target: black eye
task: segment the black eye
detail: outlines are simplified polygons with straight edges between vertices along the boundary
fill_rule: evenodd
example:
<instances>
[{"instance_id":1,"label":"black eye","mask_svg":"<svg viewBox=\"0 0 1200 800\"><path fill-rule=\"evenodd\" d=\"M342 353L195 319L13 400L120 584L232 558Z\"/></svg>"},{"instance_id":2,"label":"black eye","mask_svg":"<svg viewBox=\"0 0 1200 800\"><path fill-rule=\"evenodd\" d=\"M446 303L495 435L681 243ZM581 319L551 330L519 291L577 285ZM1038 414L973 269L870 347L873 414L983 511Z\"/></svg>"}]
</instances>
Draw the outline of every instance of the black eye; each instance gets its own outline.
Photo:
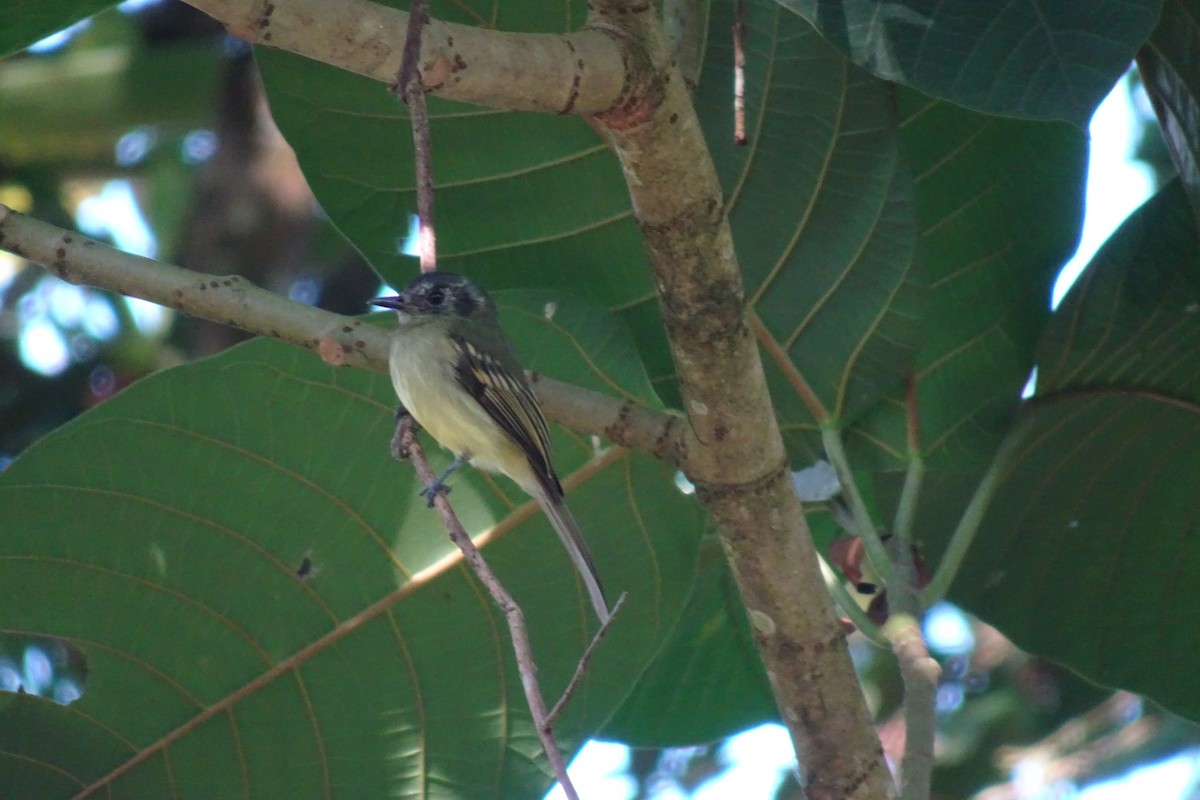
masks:
<instances>
[{"instance_id":1,"label":"black eye","mask_svg":"<svg viewBox=\"0 0 1200 800\"><path fill-rule=\"evenodd\" d=\"M429 293L427 297L429 303L433 306L440 306L444 300L445 296L444 290L440 288L434 288Z\"/></svg>"}]
</instances>

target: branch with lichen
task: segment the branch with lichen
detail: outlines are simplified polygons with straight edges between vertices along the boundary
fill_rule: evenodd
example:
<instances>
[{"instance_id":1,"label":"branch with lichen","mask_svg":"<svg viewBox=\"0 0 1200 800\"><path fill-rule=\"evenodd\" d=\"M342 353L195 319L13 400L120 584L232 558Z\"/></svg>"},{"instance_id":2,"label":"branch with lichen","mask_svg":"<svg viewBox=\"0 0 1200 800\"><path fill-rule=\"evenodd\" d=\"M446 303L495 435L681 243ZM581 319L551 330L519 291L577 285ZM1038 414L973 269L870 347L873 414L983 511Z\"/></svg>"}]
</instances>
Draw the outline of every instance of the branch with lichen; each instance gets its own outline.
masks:
<instances>
[{"instance_id":1,"label":"branch with lichen","mask_svg":"<svg viewBox=\"0 0 1200 800\"><path fill-rule=\"evenodd\" d=\"M639 56L632 61L651 64L652 82L627 106L595 117L620 161L637 222L645 240L688 419L682 467L716 523L783 721L792 737L810 798L881 798L891 796L894 787L846 648L845 636L824 586L817 556L792 479L757 346L749 328L741 275L716 171L686 85L672 59L672 48L652 3L594 0L590 6L589 25L617 29Z\"/></svg>"},{"instance_id":2,"label":"branch with lichen","mask_svg":"<svg viewBox=\"0 0 1200 800\"><path fill-rule=\"evenodd\" d=\"M188 315L213 321L311 350L332 366L351 365L386 373L390 331L367 323L364 318L344 316L305 305L258 287L239 275L213 276L120 251L98 241L14 211L0 203L0 249L44 266L49 272L70 283L88 285L167 306ZM679 417L537 374L530 376L538 398L548 418L578 432L605 437L615 443L676 462L681 446Z\"/></svg>"},{"instance_id":3,"label":"branch with lichen","mask_svg":"<svg viewBox=\"0 0 1200 800\"><path fill-rule=\"evenodd\" d=\"M429 19L422 38L418 67L425 90L441 97L499 108L567 114L594 114L622 104L623 98L637 91L637 85L626 85L628 49L607 28L594 27L569 34L512 33ZM394 82L401 66L409 13L365 0L278 0L268 3L243 0L184 0L222 23L231 35L252 43L288 51L389 84Z\"/></svg>"}]
</instances>

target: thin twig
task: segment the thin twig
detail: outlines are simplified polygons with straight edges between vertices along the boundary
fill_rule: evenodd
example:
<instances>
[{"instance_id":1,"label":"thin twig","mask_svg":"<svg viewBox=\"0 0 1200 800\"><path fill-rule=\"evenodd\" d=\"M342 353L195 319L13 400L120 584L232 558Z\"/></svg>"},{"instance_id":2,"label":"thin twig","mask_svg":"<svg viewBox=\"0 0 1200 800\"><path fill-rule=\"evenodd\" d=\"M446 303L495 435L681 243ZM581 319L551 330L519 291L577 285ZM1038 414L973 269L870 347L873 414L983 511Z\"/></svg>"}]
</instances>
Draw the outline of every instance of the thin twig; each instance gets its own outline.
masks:
<instances>
[{"instance_id":1,"label":"thin twig","mask_svg":"<svg viewBox=\"0 0 1200 800\"><path fill-rule=\"evenodd\" d=\"M469 566L486 588L506 618L527 703L544 752L568 800L578 800L578 795L567 773L565 759L552 733L551 723L537 677L537 671L523 611L490 568L456 516L444 493L434 491L433 500L451 539L460 550ZM413 464L423 485L427 487L433 485L436 477L425 456L416 437L414 424L411 416L405 415L398 422L396 437L400 444L401 451Z\"/></svg>"},{"instance_id":2,"label":"thin twig","mask_svg":"<svg viewBox=\"0 0 1200 800\"><path fill-rule=\"evenodd\" d=\"M604 622L594 636L577 663L574 674L557 702L547 715L545 722L548 730L552 728L561 713L577 689L585 675L595 650L608 631L627 597L627 592L623 592L619 597L610 612L608 619Z\"/></svg>"},{"instance_id":3,"label":"thin twig","mask_svg":"<svg viewBox=\"0 0 1200 800\"><path fill-rule=\"evenodd\" d=\"M431 272L437 270L436 239L434 220L434 187L432 167L432 145L424 85L419 65L422 30L429 20L427 0L412 0L407 28L403 55L394 90L401 95L408 108L413 138L419 227L418 232L421 273Z\"/></svg>"},{"instance_id":4,"label":"thin twig","mask_svg":"<svg viewBox=\"0 0 1200 800\"><path fill-rule=\"evenodd\" d=\"M735 20L732 27L732 32L734 55L734 135L733 142L735 146L745 146L747 142L745 118L745 49L744 45L745 31L745 0L735 0L734 7Z\"/></svg>"}]
</instances>

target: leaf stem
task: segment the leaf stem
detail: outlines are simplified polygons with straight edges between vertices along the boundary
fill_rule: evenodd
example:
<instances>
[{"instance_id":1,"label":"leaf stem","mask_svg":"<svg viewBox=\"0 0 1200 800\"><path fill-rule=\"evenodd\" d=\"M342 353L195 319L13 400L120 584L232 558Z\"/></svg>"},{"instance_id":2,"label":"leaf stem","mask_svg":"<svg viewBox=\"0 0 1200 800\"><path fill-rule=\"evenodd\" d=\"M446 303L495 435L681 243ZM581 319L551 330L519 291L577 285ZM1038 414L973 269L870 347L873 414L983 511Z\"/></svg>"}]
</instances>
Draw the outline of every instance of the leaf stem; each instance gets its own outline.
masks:
<instances>
[{"instance_id":1,"label":"leaf stem","mask_svg":"<svg viewBox=\"0 0 1200 800\"><path fill-rule=\"evenodd\" d=\"M930 583L920 594L921 605L926 608L943 598L952 583L963 560L980 526L1001 479L1011 462L1014 454L1028 427L1027 420L1020 420L1011 428L977 487L962 515Z\"/></svg>"},{"instance_id":2,"label":"leaf stem","mask_svg":"<svg viewBox=\"0 0 1200 800\"><path fill-rule=\"evenodd\" d=\"M905 401L907 440L907 469L893 524L893 531L902 547L910 548L913 540L913 521L924 475L924 463L921 450L917 410L915 377L910 373L905 379Z\"/></svg>"},{"instance_id":3,"label":"leaf stem","mask_svg":"<svg viewBox=\"0 0 1200 800\"><path fill-rule=\"evenodd\" d=\"M868 509L855 480L845 452L840 430L828 424L822 424L821 429L822 439L827 455L837 474L842 490L844 499L851 512L856 526L864 544L868 559L874 571L884 585L889 585L892 577L892 566L890 557L879 533L872 520Z\"/></svg>"}]
</instances>

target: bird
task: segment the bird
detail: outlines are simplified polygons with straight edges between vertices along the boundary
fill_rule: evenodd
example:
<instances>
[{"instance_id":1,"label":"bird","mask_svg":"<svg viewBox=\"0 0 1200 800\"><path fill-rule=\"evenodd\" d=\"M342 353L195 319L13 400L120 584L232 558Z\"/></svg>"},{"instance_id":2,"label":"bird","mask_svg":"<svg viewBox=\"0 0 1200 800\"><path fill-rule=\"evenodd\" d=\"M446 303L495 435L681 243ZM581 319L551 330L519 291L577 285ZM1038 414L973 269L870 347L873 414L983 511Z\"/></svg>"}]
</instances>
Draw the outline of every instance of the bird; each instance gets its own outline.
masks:
<instances>
[{"instance_id":1,"label":"bird","mask_svg":"<svg viewBox=\"0 0 1200 800\"><path fill-rule=\"evenodd\" d=\"M598 619L606 625L611 615L598 573L581 530L566 503L564 491L552 464L550 444L545 418L529 384L512 343L501 327L495 301L483 290L464 276L442 271L423 273L405 286L398 295L373 299L370 303L396 312L398 322L389 351L389 371L401 408L456 458L453 464L423 493L432 505L434 493L444 489L443 480L463 464L506 475L535 500L550 521L584 583Z\"/></svg>"}]
</instances>

